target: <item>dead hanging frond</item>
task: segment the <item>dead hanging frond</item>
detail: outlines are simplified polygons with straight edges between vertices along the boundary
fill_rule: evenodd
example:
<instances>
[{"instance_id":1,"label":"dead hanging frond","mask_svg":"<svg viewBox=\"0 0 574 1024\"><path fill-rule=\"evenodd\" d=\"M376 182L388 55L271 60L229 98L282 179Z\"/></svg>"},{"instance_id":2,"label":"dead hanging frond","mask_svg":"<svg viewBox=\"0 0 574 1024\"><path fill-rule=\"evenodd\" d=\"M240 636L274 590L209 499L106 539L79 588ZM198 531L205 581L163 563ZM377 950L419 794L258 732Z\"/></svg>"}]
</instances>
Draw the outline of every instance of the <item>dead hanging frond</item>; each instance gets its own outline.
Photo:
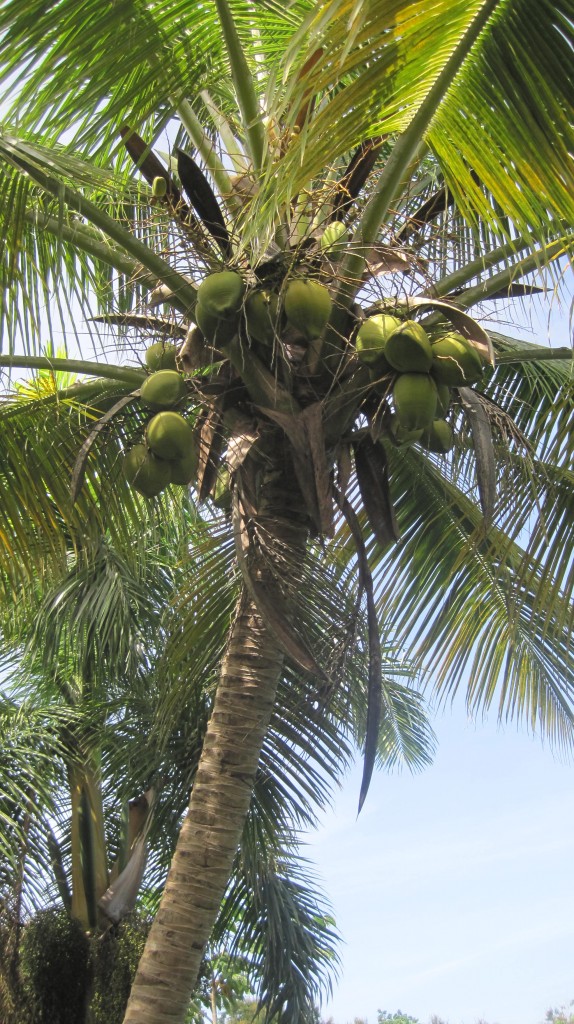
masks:
<instances>
[{"instance_id":1,"label":"dead hanging frond","mask_svg":"<svg viewBox=\"0 0 574 1024\"><path fill-rule=\"evenodd\" d=\"M454 204L454 198L444 185L437 190L411 214L397 233L397 241L405 245L412 236L418 237L425 226Z\"/></svg>"},{"instance_id":2,"label":"dead hanging frond","mask_svg":"<svg viewBox=\"0 0 574 1024\"><path fill-rule=\"evenodd\" d=\"M490 526L493 518L496 495L496 466L491 424L485 405L478 394L469 388L461 387L458 392L463 410L469 421L473 441L476 464L477 483L481 507L486 527Z\"/></svg>"},{"instance_id":3,"label":"dead hanging frond","mask_svg":"<svg viewBox=\"0 0 574 1024\"><path fill-rule=\"evenodd\" d=\"M207 342L202 331L193 323L184 333L184 340L177 354L177 362L181 370L188 375L225 358L222 353Z\"/></svg>"},{"instance_id":4,"label":"dead hanging frond","mask_svg":"<svg viewBox=\"0 0 574 1024\"><path fill-rule=\"evenodd\" d=\"M497 429L503 439L506 446L516 445L527 455L533 452L533 447L530 441L516 423L514 417L489 395L470 389L463 389L459 388L456 390L471 390L473 395L481 404L487 415L489 424Z\"/></svg>"},{"instance_id":5,"label":"dead hanging frond","mask_svg":"<svg viewBox=\"0 0 574 1024\"><path fill-rule=\"evenodd\" d=\"M298 134L313 111L316 101L316 96L312 90L308 90L301 98L295 119L293 123L293 133ZM302 79L306 78L320 61L324 53L323 47L318 47L309 57L303 65L297 78Z\"/></svg>"},{"instance_id":6,"label":"dead hanging frond","mask_svg":"<svg viewBox=\"0 0 574 1024\"><path fill-rule=\"evenodd\" d=\"M262 410L271 420L279 425L289 440L295 473L306 507L315 531L320 536L333 536L333 503L331 479L325 448L323 421L323 404L318 402L308 406L297 415L291 415L272 409Z\"/></svg>"},{"instance_id":7,"label":"dead hanging frond","mask_svg":"<svg viewBox=\"0 0 574 1024\"><path fill-rule=\"evenodd\" d=\"M137 313L108 313L89 318L92 322L101 323L122 328L133 329L139 332L148 332L155 335L160 335L174 339L182 339L186 337L187 331L186 327L169 318Z\"/></svg>"},{"instance_id":8,"label":"dead hanging frond","mask_svg":"<svg viewBox=\"0 0 574 1024\"><path fill-rule=\"evenodd\" d=\"M358 563L360 588L365 593L367 604L369 662L368 675L367 709L363 769L358 808L360 812L368 792L377 755L382 708L382 653L374 593L374 585L360 524L352 506L339 492L335 490L335 498L343 514L354 541Z\"/></svg>"},{"instance_id":9,"label":"dead hanging frond","mask_svg":"<svg viewBox=\"0 0 574 1024\"><path fill-rule=\"evenodd\" d=\"M152 195L152 202L162 204L185 234L189 235L198 253L210 264L213 260L213 254L211 250L210 239L214 233L202 220L198 220L184 199L172 175L141 137L129 125L125 125L119 130L123 143L137 168L151 187L155 189L158 180L164 183L159 194ZM209 184L205 181L205 186L211 191ZM198 174L204 177L198 167ZM217 203L214 196L213 201Z\"/></svg>"},{"instance_id":10,"label":"dead hanging frond","mask_svg":"<svg viewBox=\"0 0 574 1024\"><path fill-rule=\"evenodd\" d=\"M124 853L127 861L120 872L119 867L119 858L112 870L112 882L98 901L98 905L108 919L116 924L133 911L139 893L149 851L149 833L153 820L156 791L153 788L128 802L128 825Z\"/></svg>"},{"instance_id":11,"label":"dead hanging frond","mask_svg":"<svg viewBox=\"0 0 574 1024\"><path fill-rule=\"evenodd\" d=\"M380 137L367 140L362 143L355 152L344 173L336 184L334 197L332 203L332 210L331 219L336 220L342 218L359 195L376 163L377 158L384 143L384 138Z\"/></svg>"},{"instance_id":12,"label":"dead hanging frond","mask_svg":"<svg viewBox=\"0 0 574 1024\"><path fill-rule=\"evenodd\" d=\"M194 159L189 154L177 149L178 172L182 185L206 230L210 233L227 259L231 258L232 252L231 242L228 230L218 202L212 189L207 179Z\"/></svg>"},{"instance_id":13,"label":"dead hanging frond","mask_svg":"<svg viewBox=\"0 0 574 1024\"><path fill-rule=\"evenodd\" d=\"M444 214L455 206L455 197L445 184L438 188L415 210L410 214L397 235L397 240L404 244L412 237L412 245L419 239L425 227L438 217ZM477 186L482 186L478 177L471 169L470 176Z\"/></svg>"},{"instance_id":14,"label":"dead hanging frond","mask_svg":"<svg viewBox=\"0 0 574 1024\"><path fill-rule=\"evenodd\" d=\"M390 491L388 463L384 447L375 441L368 435L364 435L353 446L356 470L360 493L371 530L378 543L385 549L400 539Z\"/></svg>"},{"instance_id":15,"label":"dead hanging frond","mask_svg":"<svg viewBox=\"0 0 574 1024\"><path fill-rule=\"evenodd\" d=\"M137 132L128 125L124 125L120 130L122 141L133 162L150 186L153 186L154 180L161 178L165 183L166 190L161 199L170 211L179 218L186 219L191 212L184 202L180 191L173 177Z\"/></svg>"},{"instance_id":16,"label":"dead hanging frond","mask_svg":"<svg viewBox=\"0 0 574 1024\"><path fill-rule=\"evenodd\" d=\"M204 409L198 416L194 430L195 439L198 455L198 463L196 485L199 501L204 501L211 492L215 484L221 460L224 440L223 423L223 412L219 400L212 407Z\"/></svg>"}]
</instances>

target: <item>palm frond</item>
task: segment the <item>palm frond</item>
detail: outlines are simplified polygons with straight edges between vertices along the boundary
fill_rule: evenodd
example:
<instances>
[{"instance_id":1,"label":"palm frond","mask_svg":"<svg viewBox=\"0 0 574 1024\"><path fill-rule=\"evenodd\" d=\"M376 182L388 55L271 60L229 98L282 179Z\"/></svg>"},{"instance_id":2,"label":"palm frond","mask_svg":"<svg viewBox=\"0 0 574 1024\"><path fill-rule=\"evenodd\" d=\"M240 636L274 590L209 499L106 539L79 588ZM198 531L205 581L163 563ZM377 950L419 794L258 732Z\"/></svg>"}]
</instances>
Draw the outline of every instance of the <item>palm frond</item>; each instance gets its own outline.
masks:
<instances>
[{"instance_id":1,"label":"palm frond","mask_svg":"<svg viewBox=\"0 0 574 1024\"><path fill-rule=\"evenodd\" d=\"M128 119L140 132L149 127L152 141L173 115L182 99L199 97L201 89L220 79L229 79L229 66L214 5L203 5L192 10L180 0L159 4L136 3L115 8L104 26L97 3L90 3L84 8L80 31L74 3L26 6L15 0L6 11L7 36L0 51L6 82L14 68L25 73L25 84L18 96L17 109L20 121L41 126L48 137L58 135L63 122L74 127L74 146L99 150L105 160L117 141L116 129ZM248 52L253 51L252 18L257 18L259 48L272 59L284 50L293 28L309 5L300 1L286 9L275 3L260 3L255 12L243 2L231 4L241 41ZM63 62L70 73L64 92L57 72Z\"/></svg>"},{"instance_id":2,"label":"palm frond","mask_svg":"<svg viewBox=\"0 0 574 1024\"><path fill-rule=\"evenodd\" d=\"M572 56L572 36L566 3L538 5L529 0L499 6L438 106L426 136L460 208L469 220L505 227L504 215L532 237L545 238L551 216L572 222L566 139L571 137L568 112L572 105L571 85L563 80ZM415 120L468 26L479 13L483 4L442 4L429 9L427 4L387 3L360 10L350 30L347 11L334 4L322 5L312 17L306 46L297 34L284 62L292 74L284 94L274 93L277 102L296 111L305 93L317 94L322 100L300 134L291 138L286 154L260 195L261 209L277 210L340 157L349 153L368 137L401 135ZM320 42L325 56L300 78L297 72ZM544 36L543 71L532 57L540 31ZM525 141L525 132L515 130L514 118L522 125L535 121L538 129ZM556 148L549 137L558 123L561 127ZM521 186L513 190L513 203L508 203L509 179ZM555 169L551 186L544 180L550 162ZM552 113L546 108L550 88L553 92ZM477 131L469 129L475 106ZM279 123L284 113L276 108L272 114ZM493 61L502 74L492 74ZM508 81L512 73L522 85ZM546 79L543 91L538 86L543 75ZM526 103L530 105L527 119L523 116ZM503 93L501 79L510 87ZM492 160L493 146L498 160Z\"/></svg>"},{"instance_id":3,"label":"palm frond","mask_svg":"<svg viewBox=\"0 0 574 1024\"><path fill-rule=\"evenodd\" d=\"M443 3L430 9L423 3L390 2L349 13L334 0L318 9L306 3L292 4L283 12L274 3L247 9L240 0L227 5L270 127L264 187L257 204L271 225L290 199L368 138L401 135L415 119L469 25L481 14L483 3ZM447 183L467 218L495 225L507 217L533 237L546 235L550 217L572 221L568 160L572 98L567 71L572 55L572 37L567 0L561 4L522 2L499 5L440 104L428 131L428 141L443 167ZM86 10L84 26L90 49L68 25L76 18L71 4L25 12L19 0L12 0L7 9L3 52L7 74L24 61L29 72L19 110L27 125L42 125L46 138L57 121L81 126L73 144L109 153L114 135L111 125L122 125L127 117L139 131L151 125L151 141L177 110L179 100L191 101L214 140L218 129L198 97L219 79L218 98L228 95L231 71L214 6L204 5L192 13L178 2L116 9L104 28L95 6ZM299 133L288 136L310 95L321 99ZM64 58L71 71L65 85L55 72ZM245 229L261 230L261 217L251 215ZM508 173L519 183L509 204ZM244 116L241 134L251 131L253 118ZM279 145L283 132L290 142L284 152ZM321 60L310 60L320 43ZM469 123L479 124L480 131L470 130Z\"/></svg>"},{"instance_id":4,"label":"palm frond","mask_svg":"<svg viewBox=\"0 0 574 1024\"><path fill-rule=\"evenodd\" d=\"M160 609L170 600L173 580L164 560L148 556L141 559L141 564L128 564L102 539L94 551L82 551L79 560L52 592L47 593L38 610L28 646L29 655L49 674L61 661L76 676L89 682L90 687L103 686L110 697L122 693L134 676L144 671L150 671L150 663L162 641Z\"/></svg>"},{"instance_id":5,"label":"palm frond","mask_svg":"<svg viewBox=\"0 0 574 1024\"><path fill-rule=\"evenodd\" d=\"M2 199L0 203L2 298L0 325L12 351L17 343L26 350L37 351L44 332L58 330L80 342L82 333L87 332L95 348L99 345L91 314L99 310L125 312L132 309L162 281L162 266L173 292L182 286L187 295L183 308L194 305L194 292L188 279L184 279L170 263L177 265L183 236L193 235L192 225L184 228L152 204L151 189L138 187L123 174L96 167L61 147L44 147L35 135L16 136L2 130L0 141L0 175ZM204 233L196 227L197 250L201 255L205 250ZM171 301L175 305L181 304L175 293ZM169 253L169 263L158 254ZM79 313L85 322L79 330Z\"/></svg>"},{"instance_id":6,"label":"palm frond","mask_svg":"<svg viewBox=\"0 0 574 1024\"><path fill-rule=\"evenodd\" d=\"M101 537L107 534L116 549L128 556L134 545L141 550L155 534L157 544L161 544L163 527L171 518L161 513L161 504L152 506L129 490L121 469L122 454L134 443L141 441L147 413L136 403L129 406L109 423L92 448L85 467L85 482L74 505L69 497L72 472L83 441L103 412L133 388L106 380L93 380L78 384L62 393L57 392L35 399L33 390L7 395L0 408L0 420L4 425L1 472L3 482L0 499L3 527L1 537L0 565L6 593L32 577L53 573L53 579L60 580L66 571L69 553L97 549ZM164 500L191 508L185 495L172 491Z\"/></svg>"},{"instance_id":7,"label":"palm frond","mask_svg":"<svg viewBox=\"0 0 574 1024\"><path fill-rule=\"evenodd\" d=\"M571 62L574 40L569 1L534 3L530 0L521 0L517 3L500 5L464 73L454 84L437 115L429 141L445 171L446 182L453 190L459 207L469 219L495 220L479 190L472 180L471 170L492 194L496 201L520 231L536 237L551 213L564 203L565 223L572 223L571 213L565 214L571 202L564 195L572 176L569 153L572 128L568 123L574 97L571 79L564 79L565 70ZM537 97L534 105L526 97ZM561 127L554 137L555 126Z\"/></svg>"},{"instance_id":8,"label":"palm frond","mask_svg":"<svg viewBox=\"0 0 574 1024\"><path fill-rule=\"evenodd\" d=\"M38 852L38 825L56 812L58 784L62 781L60 765L70 749L65 737L78 721L78 716L73 709L60 706L37 707L30 701L18 703L2 695L0 703L0 744L2 771L0 775L0 815L2 822L0 833L0 861L7 871L16 861L22 844L26 847L34 838L34 849Z\"/></svg>"},{"instance_id":9,"label":"palm frond","mask_svg":"<svg viewBox=\"0 0 574 1024\"><path fill-rule=\"evenodd\" d=\"M231 951L247 957L250 975L255 984L265 1020L312 1022L314 1005L331 991L333 980L339 966L338 937L332 916L318 887L312 869L301 854L296 840L265 842L260 832L248 842L247 835L252 825L248 822L245 829L240 854L214 937L232 927Z\"/></svg>"},{"instance_id":10,"label":"palm frond","mask_svg":"<svg viewBox=\"0 0 574 1024\"><path fill-rule=\"evenodd\" d=\"M571 568L569 556L564 557L561 577L551 573L503 531L492 528L485 534L478 505L465 494L463 488L445 477L444 470L413 453L395 455L393 476L398 518L404 536L400 548L380 560L380 613L396 645L408 644L414 659L427 669L431 683L444 693L452 694L470 677L467 698L474 711L497 702L499 716L522 720L560 745L571 744L573 718L571 620ZM518 525L509 512L503 526L514 531Z\"/></svg>"}]
</instances>

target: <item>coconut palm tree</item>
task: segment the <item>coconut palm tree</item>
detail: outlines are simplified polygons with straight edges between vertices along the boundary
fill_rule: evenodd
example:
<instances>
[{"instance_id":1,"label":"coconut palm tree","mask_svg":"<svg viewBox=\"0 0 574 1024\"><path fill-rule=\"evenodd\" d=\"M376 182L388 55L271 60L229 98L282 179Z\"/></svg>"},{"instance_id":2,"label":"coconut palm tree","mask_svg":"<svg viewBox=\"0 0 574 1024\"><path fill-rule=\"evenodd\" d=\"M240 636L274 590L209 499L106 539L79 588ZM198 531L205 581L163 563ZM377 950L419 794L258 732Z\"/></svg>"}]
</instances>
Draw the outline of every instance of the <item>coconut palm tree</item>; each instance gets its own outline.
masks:
<instances>
[{"instance_id":1,"label":"coconut palm tree","mask_svg":"<svg viewBox=\"0 0 574 1024\"><path fill-rule=\"evenodd\" d=\"M224 648L211 717L169 876L132 992L125 1021L181 1021L233 866L279 687L296 678L290 701L335 712L351 651L365 654L368 697L364 717L364 801L381 736L390 738L401 716L381 669L380 630L411 649L445 695L468 679L468 705L522 718L561 742L572 737L571 588L571 383L569 350L548 351L484 329L468 312L487 300L526 301L536 288L529 274L546 267L558 286L572 241L572 3L523 0L357 3L220 0L195 6L133 2L112 6L10 2L5 4L2 58L9 86L20 76L12 129L1 132L4 324L9 342L24 338L31 354L2 356L3 365L51 366L92 374L23 447L7 434L5 579L26 578L33 553L46 567L59 559L66 534L76 544L105 520L123 545L134 544L156 494L191 482L195 501L226 503L242 584ZM48 317L78 320L90 294L100 300L100 323L117 329L131 364L45 360L37 340ZM196 623L189 616L168 651L184 665ZM162 407L186 420L170 433ZM142 338L161 340L145 358ZM350 605L332 594L354 587ZM157 499L157 516L168 514L169 499Z\"/></svg>"}]
</instances>

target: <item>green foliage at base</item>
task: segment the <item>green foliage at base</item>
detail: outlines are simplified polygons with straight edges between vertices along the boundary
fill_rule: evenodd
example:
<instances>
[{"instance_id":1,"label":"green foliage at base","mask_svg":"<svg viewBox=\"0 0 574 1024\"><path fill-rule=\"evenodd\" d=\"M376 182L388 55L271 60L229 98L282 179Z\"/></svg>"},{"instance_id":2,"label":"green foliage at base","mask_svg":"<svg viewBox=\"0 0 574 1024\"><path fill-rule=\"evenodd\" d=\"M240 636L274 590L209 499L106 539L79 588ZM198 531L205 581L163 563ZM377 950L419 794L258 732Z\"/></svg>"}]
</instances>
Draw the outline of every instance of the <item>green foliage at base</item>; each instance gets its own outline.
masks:
<instances>
[{"instance_id":1,"label":"green foliage at base","mask_svg":"<svg viewBox=\"0 0 574 1024\"><path fill-rule=\"evenodd\" d=\"M243 999L232 1009L226 1013L221 1019L223 1024L273 1024L279 1019L275 1017L266 1018L265 1011L261 1009L257 1000L251 999ZM309 1019L309 1024L319 1024L319 1015L317 1010L313 1010Z\"/></svg>"},{"instance_id":2,"label":"green foliage at base","mask_svg":"<svg viewBox=\"0 0 574 1024\"><path fill-rule=\"evenodd\" d=\"M64 910L50 909L39 912L24 928L20 945L18 985L11 991L10 1016L2 1019L4 1024L121 1024L135 973L145 942L149 926L148 922L134 916L103 933L88 938L77 921L71 920ZM0 1008L5 1003L0 994Z\"/></svg>"},{"instance_id":3,"label":"green foliage at base","mask_svg":"<svg viewBox=\"0 0 574 1024\"><path fill-rule=\"evenodd\" d=\"M574 999L567 1006L563 1005L559 1007L550 1008L545 1015L545 1021L549 1024L574 1024Z\"/></svg>"},{"instance_id":4,"label":"green foliage at base","mask_svg":"<svg viewBox=\"0 0 574 1024\"><path fill-rule=\"evenodd\" d=\"M0 904L0 1021L4 1024L20 1024L19 1008L22 1004L23 1000L21 983L18 968L18 926L11 907L7 907L3 900Z\"/></svg>"},{"instance_id":5,"label":"green foliage at base","mask_svg":"<svg viewBox=\"0 0 574 1024\"><path fill-rule=\"evenodd\" d=\"M54 909L39 912L26 926L23 932L20 953L20 967L24 1000L22 1024L78 1024L85 1019L87 995L89 991L89 941L78 923L71 920L65 912Z\"/></svg>"},{"instance_id":6,"label":"green foliage at base","mask_svg":"<svg viewBox=\"0 0 574 1024\"><path fill-rule=\"evenodd\" d=\"M121 1024L136 969L143 950L149 925L136 917L131 917L116 928L93 940L91 946L91 959L93 974L93 988L88 1017L89 1024Z\"/></svg>"}]
</instances>

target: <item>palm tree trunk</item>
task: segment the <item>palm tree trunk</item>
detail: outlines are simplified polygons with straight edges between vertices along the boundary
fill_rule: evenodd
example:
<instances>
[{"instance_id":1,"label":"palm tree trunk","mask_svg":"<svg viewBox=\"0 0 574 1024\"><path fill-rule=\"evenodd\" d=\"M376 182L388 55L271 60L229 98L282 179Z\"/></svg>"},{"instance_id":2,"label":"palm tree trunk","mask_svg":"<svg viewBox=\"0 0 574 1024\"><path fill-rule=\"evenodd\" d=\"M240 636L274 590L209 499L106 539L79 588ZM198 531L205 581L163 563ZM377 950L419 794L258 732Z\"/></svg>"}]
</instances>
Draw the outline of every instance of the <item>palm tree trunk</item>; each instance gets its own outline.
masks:
<instances>
[{"instance_id":1,"label":"palm tree trunk","mask_svg":"<svg viewBox=\"0 0 574 1024\"><path fill-rule=\"evenodd\" d=\"M98 900L108 888L107 856L101 787L98 773L79 752L78 763L68 766L68 773L71 801L72 902L70 915L79 921L85 931L96 926L98 915Z\"/></svg>"},{"instance_id":2,"label":"palm tree trunk","mask_svg":"<svg viewBox=\"0 0 574 1024\"><path fill-rule=\"evenodd\" d=\"M188 809L177 844L161 903L140 961L123 1024L183 1024L205 950L226 889L248 809L261 750L271 716L284 656L275 636L263 620L247 590L243 587L222 665L221 674ZM288 546L300 565L308 534L306 523L269 516L265 527L284 548ZM283 492L282 514L293 502L293 484L288 493Z\"/></svg>"}]
</instances>

